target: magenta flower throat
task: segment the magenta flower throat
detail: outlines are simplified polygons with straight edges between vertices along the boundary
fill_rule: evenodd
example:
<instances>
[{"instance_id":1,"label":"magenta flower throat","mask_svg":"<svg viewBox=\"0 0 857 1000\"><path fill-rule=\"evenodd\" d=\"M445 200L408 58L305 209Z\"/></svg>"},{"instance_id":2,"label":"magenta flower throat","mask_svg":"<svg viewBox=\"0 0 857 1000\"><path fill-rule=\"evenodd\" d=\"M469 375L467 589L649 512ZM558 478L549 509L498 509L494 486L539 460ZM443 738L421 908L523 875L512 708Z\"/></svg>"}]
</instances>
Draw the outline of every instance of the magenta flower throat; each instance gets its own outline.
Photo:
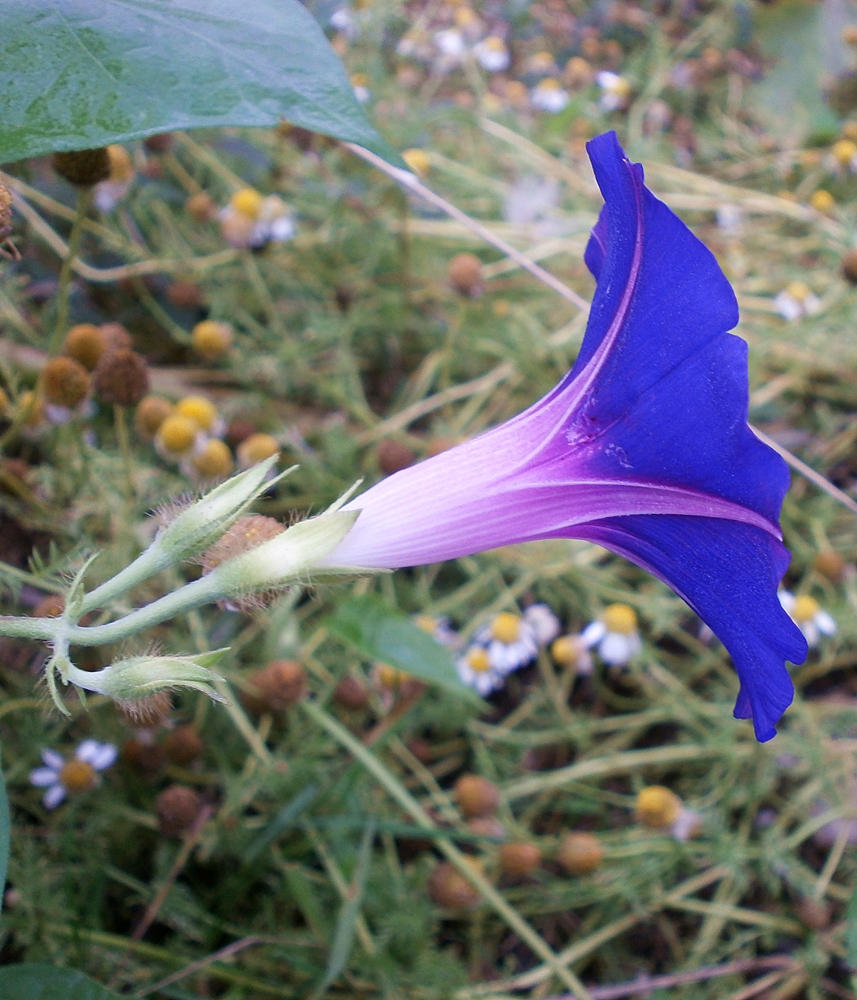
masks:
<instances>
[{"instance_id":1,"label":"magenta flower throat","mask_svg":"<svg viewBox=\"0 0 857 1000\"><path fill-rule=\"evenodd\" d=\"M569 374L544 398L510 421L446 452L385 479L343 507L361 512L352 530L326 559L326 565L396 568L446 560L513 543L546 538L583 538L618 553L667 583L709 625L731 654L741 682L734 715L752 719L758 740L770 739L794 692L784 661L803 662L807 643L776 598L776 590L789 561L777 521L790 476L783 460L755 437L747 424L748 387L746 343L727 332L738 323L737 299L712 254L644 184L642 167L627 160L613 132L592 139L587 147L605 203L584 255L597 287L579 357Z\"/></svg>"}]
</instances>

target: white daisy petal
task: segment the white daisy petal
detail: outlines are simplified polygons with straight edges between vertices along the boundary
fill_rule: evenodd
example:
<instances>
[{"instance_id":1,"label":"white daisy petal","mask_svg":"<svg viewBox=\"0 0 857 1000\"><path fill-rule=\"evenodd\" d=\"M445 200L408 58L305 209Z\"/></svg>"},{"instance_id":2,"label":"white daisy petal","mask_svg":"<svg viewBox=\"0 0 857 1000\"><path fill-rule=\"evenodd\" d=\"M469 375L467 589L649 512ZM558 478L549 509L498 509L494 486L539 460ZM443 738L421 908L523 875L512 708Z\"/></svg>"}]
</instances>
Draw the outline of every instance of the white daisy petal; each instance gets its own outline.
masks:
<instances>
[{"instance_id":1,"label":"white daisy petal","mask_svg":"<svg viewBox=\"0 0 857 1000\"><path fill-rule=\"evenodd\" d=\"M607 629L605 624L601 620L597 620L590 623L579 636L585 648L589 648L602 641L607 634Z\"/></svg>"},{"instance_id":2,"label":"white daisy petal","mask_svg":"<svg viewBox=\"0 0 857 1000\"><path fill-rule=\"evenodd\" d=\"M837 631L837 623L829 613L823 610L819 610L814 618L814 623L820 632L828 636L834 635Z\"/></svg>"},{"instance_id":3,"label":"white daisy petal","mask_svg":"<svg viewBox=\"0 0 857 1000\"><path fill-rule=\"evenodd\" d=\"M66 789L58 783L51 786L46 792L43 797L43 805L48 809L54 809L65 799L66 793Z\"/></svg>"},{"instance_id":4,"label":"white daisy petal","mask_svg":"<svg viewBox=\"0 0 857 1000\"><path fill-rule=\"evenodd\" d=\"M90 763L97 771L102 771L113 765L117 759L118 755L118 748L114 745L109 743L99 744L98 750L94 753Z\"/></svg>"},{"instance_id":5,"label":"white daisy petal","mask_svg":"<svg viewBox=\"0 0 857 1000\"><path fill-rule=\"evenodd\" d=\"M94 766L94 759L98 754L101 745L93 739L86 739L78 747L74 755L76 759L90 764Z\"/></svg>"},{"instance_id":6,"label":"white daisy petal","mask_svg":"<svg viewBox=\"0 0 857 1000\"><path fill-rule=\"evenodd\" d=\"M58 773L65 764L64 758L56 751L49 749L45 749L40 752L44 764Z\"/></svg>"},{"instance_id":7,"label":"white daisy petal","mask_svg":"<svg viewBox=\"0 0 857 1000\"><path fill-rule=\"evenodd\" d=\"M38 768L31 771L29 775L29 781L33 786L40 787L46 787L58 782L58 771L52 768Z\"/></svg>"},{"instance_id":8,"label":"white daisy petal","mask_svg":"<svg viewBox=\"0 0 857 1000\"><path fill-rule=\"evenodd\" d=\"M618 666L627 664L635 651L631 636L612 632L608 632L600 644L598 650L601 657L608 664Z\"/></svg>"}]
</instances>

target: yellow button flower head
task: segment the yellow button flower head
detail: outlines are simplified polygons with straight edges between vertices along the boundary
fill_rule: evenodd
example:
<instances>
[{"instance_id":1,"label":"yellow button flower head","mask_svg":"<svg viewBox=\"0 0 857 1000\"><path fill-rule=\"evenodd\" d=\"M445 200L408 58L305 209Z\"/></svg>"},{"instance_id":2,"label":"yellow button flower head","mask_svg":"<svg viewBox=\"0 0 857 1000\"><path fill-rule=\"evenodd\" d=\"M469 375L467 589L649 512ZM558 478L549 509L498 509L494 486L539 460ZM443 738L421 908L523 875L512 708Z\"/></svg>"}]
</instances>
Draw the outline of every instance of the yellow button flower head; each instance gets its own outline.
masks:
<instances>
[{"instance_id":1,"label":"yellow button flower head","mask_svg":"<svg viewBox=\"0 0 857 1000\"><path fill-rule=\"evenodd\" d=\"M180 413L172 413L163 420L154 437L155 447L164 458L174 461L181 459L191 451L200 432L196 422Z\"/></svg>"},{"instance_id":2,"label":"yellow button flower head","mask_svg":"<svg viewBox=\"0 0 857 1000\"><path fill-rule=\"evenodd\" d=\"M232 328L229 323L213 320L205 320L196 324L191 333L192 344L197 353L207 360L216 360L224 356L230 348L233 338Z\"/></svg>"},{"instance_id":3,"label":"yellow button flower head","mask_svg":"<svg viewBox=\"0 0 857 1000\"><path fill-rule=\"evenodd\" d=\"M819 189L814 192L810 198L810 204L812 208L821 213L829 213L835 207L836 203L832 194L825 189Z\"/></svg>"},{"instance_id":4,"label":"yellow button flower head","mask_svg":"<svg viewBox=\"0 0 857 1000\"><path fill-rule=\"evenodd\" d=\"M240 468L247 468L280 453L280 445L276 438L272 435L264 433L255 433L242 440L237 449L237 460Z\"/></svg>"},{"instance_id":5,"label":"yellow button flower head","mask_svg":"<svg viewBox=\"0 0 857 1000\"><path fill-rule=\"evenodd\" d=\"M194 422L199 430L208 433L217 433L218 424L220 420L217 409L211 401L201 396L188 396L180 400L176 405L176 412Z\"/></svg>"},{"instance_id":6,"label":"yellow button flower head","mask_svg":"<svg viewBox=\"0 0 857 1000\"><path fill-rule=\"evenodd\" d=\"M643 788L637 796L636 807L636 815L639 821L645 825L657 829L669 827L677 820L682 808L682 803L679 797L665 786L654 785Z\"/></svg>"},{"instance_id":7,"label":"yellow button flower head","mask_svg":"<svg viewBox=\"0 0 857 1000\"><path fill-rule=\"evenodd\" d=\"M232 455L227 445L218 438L210 438L190 457L190 467L188 471L196 478L205 480L226 478L232 472L233 466Z\"/></svg>"}]
</instances>

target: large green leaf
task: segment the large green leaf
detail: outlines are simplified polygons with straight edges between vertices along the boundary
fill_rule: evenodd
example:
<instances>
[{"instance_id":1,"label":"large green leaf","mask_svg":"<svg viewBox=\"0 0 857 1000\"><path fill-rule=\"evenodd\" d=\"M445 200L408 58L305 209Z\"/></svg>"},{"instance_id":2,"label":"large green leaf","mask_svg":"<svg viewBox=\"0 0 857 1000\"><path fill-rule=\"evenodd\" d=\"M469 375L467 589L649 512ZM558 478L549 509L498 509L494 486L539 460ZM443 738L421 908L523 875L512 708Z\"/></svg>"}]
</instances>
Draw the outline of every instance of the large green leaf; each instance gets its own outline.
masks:
<instances>
[{"instance_id":1,"label":"large green leaf","mask_svg":"<svg viewBox=\"0 0 857 1000\"><path fill-rule=\"evenodd\" d=\"M0 909L2 909L2 902L6 879L11 837L11 821L8 800L5 787L5 781L1 771L0 774Z\"/></svg>"},{"instance_id":2,"label":"large green leaf","mask_svg":"<svg viewBox=\"0 0 857 1000\"><path fill-rule=\"evenodd\" d=\"M368 659L385 663L429 683L437 684L474 700L476 696L459 678L449 651L406 616L388 606L383 600L373 595L364 595L343 602L326 622L328 629L347 642Z\"/></svg>"},{"instance_id":3,"label":"large green leaf","mask_svg":"<svg viewBox=\"0 0 857 1000\"><path fill-rule=\"evenodd\" d=\"M837 132L837 116L825 101L825 88L837 66L841 64L841 53L845 47L841 40L841 26L832 25L829 8L833 5L815 3L810 0L787 0L771 6L757 5L754 15L755 39L773 64L761 81L750 88L748 100L770 130L784 139L800 143L810 137L831 139Z\"/></svg>"},{"instance_id":4,"label":"large green leaf","mask_svg":"<svg viewBox=\"0 0 857 1000\"><path fill-rule=\"evenodd\" d=\"M0 996L5 1000L119 1000L116 994L104 988L88 977L76 971L39 964L27 964L0 968Z\"/></svg>"},{"instance_id":5,"label":"large green leaf","mask_svg":"<svg viewBox=\"0 0 857 1000\"><path fill-rule=\"evenodd\" d=\"M398 164L402 162L374 129L355 97L343 67L315 20L298 0L253 0L239 4L231 0L4 0L0 5L0 163L60 150L89 148L175 129L220 126L272 126L283 118L306 128L359 144Z\"/></svg>"}]
</instances>

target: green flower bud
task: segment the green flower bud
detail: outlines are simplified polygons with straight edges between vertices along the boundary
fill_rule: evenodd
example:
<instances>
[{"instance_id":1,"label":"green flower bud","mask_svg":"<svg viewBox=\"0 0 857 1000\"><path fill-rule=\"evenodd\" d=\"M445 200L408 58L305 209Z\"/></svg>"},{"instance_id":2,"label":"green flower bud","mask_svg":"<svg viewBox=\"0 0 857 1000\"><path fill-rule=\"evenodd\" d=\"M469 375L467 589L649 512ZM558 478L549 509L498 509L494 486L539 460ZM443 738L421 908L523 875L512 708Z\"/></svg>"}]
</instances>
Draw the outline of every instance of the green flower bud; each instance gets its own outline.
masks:
<instances>
[{"instance_id":1,"label":"green flower bud","mask_svg":"<svg viewBox=\"0 0 857 1000\"><path fill-rule=\"evenodd\" d=\"M216 701L223 702L223 697L214 689L213 682L224 679L210 669L220 660L227 650L223 648L205 654L170 656L146 655L123 659L97 672L88 672L69 665L67 669L67 680L80 688L98 693L123 702L134 701L151 696L156 692L184 687L200 691Z\"/></svg>"}]
</instances>

